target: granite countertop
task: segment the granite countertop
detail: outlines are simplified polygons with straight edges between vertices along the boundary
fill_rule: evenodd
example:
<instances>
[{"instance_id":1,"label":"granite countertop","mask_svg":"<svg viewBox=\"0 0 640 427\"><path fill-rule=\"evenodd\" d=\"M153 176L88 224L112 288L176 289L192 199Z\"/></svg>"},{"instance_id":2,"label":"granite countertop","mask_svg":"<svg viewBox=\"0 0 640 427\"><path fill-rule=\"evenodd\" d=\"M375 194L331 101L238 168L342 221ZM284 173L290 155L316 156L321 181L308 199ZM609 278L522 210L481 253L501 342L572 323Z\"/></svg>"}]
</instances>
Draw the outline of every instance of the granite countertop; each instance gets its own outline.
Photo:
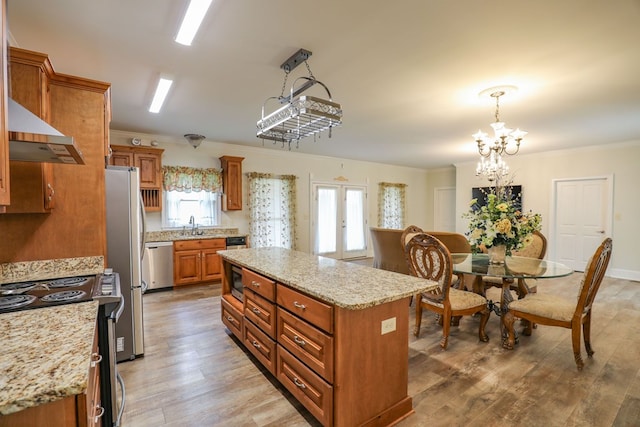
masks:
<instances>
[{"instance_id":1,"label":"granite countertop","mask_svg":"<svg viewBox=\"0 0 640 427\"><path fill-rule=\"evenodd\" d=\"M92 256L88 257L69 258L46 260L5 263L0 264L0 284L37 280L55 279L64 277L88 275L99 274L103 272L104 268L104 256Z\"/></svg>"},{"instance_id":2,"label":"granite countertop","mask_svg":"<svg viewBox=\"0 0 640 427\"><path fill-rule=\"evenodd\" d=\"M0 414L5 415L86 391L95 330L98 305L97 301L79 303L0 314L0 373Z\"/></svg>"},{"instance_id":3,"label":"granite countertop","mask_svg":"<svg viewBox=\"0 0 640 427\"><path fill-rule=\"evenodd\" d=\"M192 235L188 227L184 234L181 230L150 231L146 233L146 243L153 242L185 240L194 240L231 237L246 236L246 234L240 234L237 228L224 228L202 229L198 230L203 234Z\"/></svg>"},{"instance_id":4,"label":"granite countertop","mask_svg":"<svg viewBox=\"0 0 640 427\"><path fill-rule=\"evenodd\" d=\"M385 270L376 269L356 264L281 248L252 248L245 249L217 251L224 259L274 279L279 282L318 298L324 301L346 309L362 309L404 298L435 288L439 285L435 282Z\"/></svg>"}]
</instances>

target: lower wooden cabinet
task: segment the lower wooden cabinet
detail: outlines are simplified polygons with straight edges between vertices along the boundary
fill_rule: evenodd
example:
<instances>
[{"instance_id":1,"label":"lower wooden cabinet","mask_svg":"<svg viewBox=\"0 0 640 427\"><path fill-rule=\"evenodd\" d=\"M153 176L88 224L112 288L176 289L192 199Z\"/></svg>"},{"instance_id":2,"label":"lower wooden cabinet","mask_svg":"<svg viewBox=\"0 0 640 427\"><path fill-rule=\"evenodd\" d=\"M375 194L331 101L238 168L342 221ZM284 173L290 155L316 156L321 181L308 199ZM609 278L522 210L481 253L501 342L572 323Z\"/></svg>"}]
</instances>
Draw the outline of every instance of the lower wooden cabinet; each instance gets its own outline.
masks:
<instances>
[{"instance_id":1,"label":"lower wooden cabinet","mask_svg":"<svg viewBox=\"0 0 640 427\"><path fill-rule=\"evenodd\" d=\"M242 304L229 294L221 298L222 309L221 312L221 320L227 327L238 339L243 340L244 326L244 317L242 313Z\"/></svg>"},{"instance_id":2,"label":"lower wooden cabinet","mask_svg":"<svg viewBox=\"0 0 640 427\"><path fill-rule=\"evenodd\" d=\"M190 240L175 241L173 247L174 279L174 285L177 286L219 280L221 277L221 262L217 251L226 249L226 241L223 237L214 239Z\"/></svg>"}]
</instances>

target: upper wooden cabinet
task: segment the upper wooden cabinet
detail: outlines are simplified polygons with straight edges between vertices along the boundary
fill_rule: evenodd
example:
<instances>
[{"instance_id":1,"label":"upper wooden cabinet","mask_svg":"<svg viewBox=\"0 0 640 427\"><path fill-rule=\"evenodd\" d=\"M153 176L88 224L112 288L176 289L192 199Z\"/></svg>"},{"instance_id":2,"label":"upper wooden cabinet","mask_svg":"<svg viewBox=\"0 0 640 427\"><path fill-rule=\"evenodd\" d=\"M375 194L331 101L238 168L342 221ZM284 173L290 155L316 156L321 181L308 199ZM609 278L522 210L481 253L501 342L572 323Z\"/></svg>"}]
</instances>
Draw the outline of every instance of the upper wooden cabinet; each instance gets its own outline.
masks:
<instances>
[{"instance_id":1,"label":"upper wooden cabinet","mask_svg":"<svg viewBox=\"0 0 640 427\"><path fill-rule=\"evenodd\" d=\"M9 48L10 97L46 122L50 122L51 118L49 82L54 73L47 55L15 48ZM6 213L49 213L55 205L55 186L52 163L42 163L10 161L10 180L13 184L13 195L11 204L6 209Z\"/></svg>"},{"instance_id":2,"label":"upper wooden cabinet","mask_svg":"<svg viewBox=\"0 0 640 427\"><path fill-rule=\"evenodd\" d=\"M160 211L162 207L162 167L161 158L164 150L150 147L128 146L123 146L111 145L112 153L108 164L120 166L138 167L140 171L140 184L141 192L146 211Z\"/></svg>"},{"instance_id":3,"label":"upper wooden cabinet","mask_svg":"<svg viewBox=\"0 0 640 427\"><path fill-rule=\"evenodd\" d=\"M226 210L242 210L242 165L243 157L222 156L220 159L223 172L223 189L226 202L222 207Z\"/></svg>"},{"instance_id":4,"label":"upper wooden cabinet","mask_svg":"<svg viewBox=\"0 0 640 427\"><path fill-rule=\"evenodd\" d=\"M7 119L7 60L6 19L6 10L5 1L1 1L0 10L0 112L0 213L4 212L6 207L10 202L10 189L9 185L10 181L9 172L9 149Z\"/></svg>"}]
</instances>

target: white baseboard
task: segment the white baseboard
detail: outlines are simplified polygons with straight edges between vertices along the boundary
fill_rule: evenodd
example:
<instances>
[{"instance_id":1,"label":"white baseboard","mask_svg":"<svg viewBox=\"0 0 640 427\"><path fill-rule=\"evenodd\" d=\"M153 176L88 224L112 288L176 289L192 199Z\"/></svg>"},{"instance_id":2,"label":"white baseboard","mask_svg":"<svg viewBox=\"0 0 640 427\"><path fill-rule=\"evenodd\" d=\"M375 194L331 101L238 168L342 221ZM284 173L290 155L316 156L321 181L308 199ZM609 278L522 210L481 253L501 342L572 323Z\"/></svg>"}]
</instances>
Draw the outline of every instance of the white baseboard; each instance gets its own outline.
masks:
<instances>
[{"instance_id":1,"label":"white baseboard","mask_svg":"<svg viewBox=\"0 0 640 427\"><path fill-rule=\"evenodd\" d=\"M624 279L629 280L636 281L640 281L640 271L629 270L621 269L608 269L607 276L614 278Z\"/></svg>"}]
</instances>

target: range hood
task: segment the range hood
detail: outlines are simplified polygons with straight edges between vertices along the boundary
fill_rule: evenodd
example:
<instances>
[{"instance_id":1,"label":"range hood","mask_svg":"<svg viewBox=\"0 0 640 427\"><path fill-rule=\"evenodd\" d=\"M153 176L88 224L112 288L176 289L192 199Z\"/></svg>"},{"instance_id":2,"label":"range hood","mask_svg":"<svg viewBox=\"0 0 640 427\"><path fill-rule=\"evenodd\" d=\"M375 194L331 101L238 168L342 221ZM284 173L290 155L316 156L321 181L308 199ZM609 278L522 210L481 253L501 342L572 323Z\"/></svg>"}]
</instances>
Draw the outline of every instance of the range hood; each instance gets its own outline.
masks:
<instances>
[{"instance_id":1,"label":"range hood","mask_svg":"<svg viewBox=\"0 0 640 427\"><path fill-rule=\"evenodd\" d=\"M81 151L75 146L73 137L65 136L40 118L12 99L8 97L8 129L10 146L9 155L10 160L50 163L85 164Z\"/></svg>"}]
</instances>

